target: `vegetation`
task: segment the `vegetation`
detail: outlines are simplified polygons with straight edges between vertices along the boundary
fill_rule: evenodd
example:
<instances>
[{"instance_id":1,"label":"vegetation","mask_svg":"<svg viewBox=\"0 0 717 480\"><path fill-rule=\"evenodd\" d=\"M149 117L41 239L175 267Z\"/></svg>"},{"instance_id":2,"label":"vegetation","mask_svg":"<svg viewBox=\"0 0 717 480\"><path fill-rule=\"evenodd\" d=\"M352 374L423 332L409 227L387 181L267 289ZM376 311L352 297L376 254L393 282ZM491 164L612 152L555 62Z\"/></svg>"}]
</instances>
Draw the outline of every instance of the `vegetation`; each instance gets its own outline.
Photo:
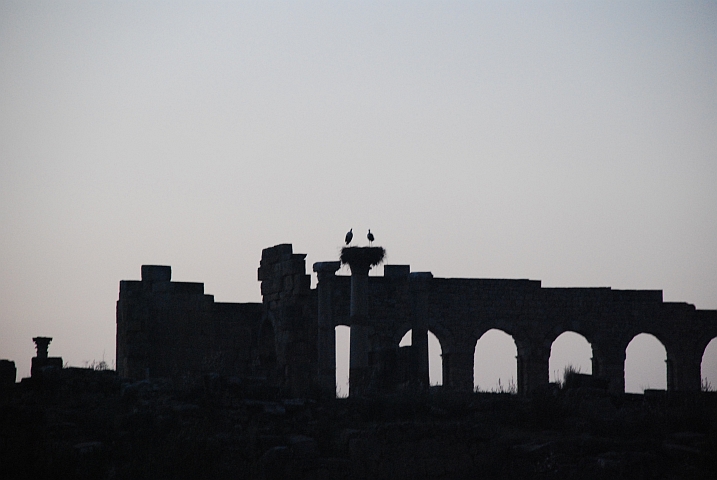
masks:
<instances>
[{"instance_id":1,"label":"vegetation","mask_svg":"<svg viewBox=\"0 0 717 480\"><path fill-rule=\"evenodd\" d=\"M580 367L576 367L571 364L569 364L564 367L563 373L562 380L558 380L558 385L561 389L565 387L569 382L569 378L574 375L582 373Z\"/></svg>"},{"instance_id":2,"label":"vegetation","mask_svg":"<svg viewBox=\"0 0 717 480\"><path fill-rule=\"evenodd\" d=\"M500 378L498 380L496 386L489 389L483 389L479 386L475 386L475 393L487 393L510 394L517 394L517 385L513 377L511 377L507 384L508 385L503 384Z\"/></svg>"}]
</instances>

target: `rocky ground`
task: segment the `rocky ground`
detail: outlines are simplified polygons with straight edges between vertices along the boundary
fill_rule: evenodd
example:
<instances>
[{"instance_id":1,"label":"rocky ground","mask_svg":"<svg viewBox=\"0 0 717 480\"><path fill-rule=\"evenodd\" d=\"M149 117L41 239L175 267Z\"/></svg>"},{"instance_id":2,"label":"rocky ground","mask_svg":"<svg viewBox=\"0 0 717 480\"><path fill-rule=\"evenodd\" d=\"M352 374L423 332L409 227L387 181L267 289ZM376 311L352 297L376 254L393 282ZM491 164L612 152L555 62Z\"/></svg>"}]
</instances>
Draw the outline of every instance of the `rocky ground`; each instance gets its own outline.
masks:
<instances>
[{"instance_id":1,"label":"rocky ground","mask_svg":"<svg viewBox=\"0 0 717 480\"><path fill-rule=\"evenodd\" d=\"M407 392L383 397L324 401L281 398L278 392L246 379L207 376L191 385L177 385L160 379L126 383L109 370L65 369L44 371L44 379L30 379L0 391L0 478L156 479L161 478L353 479L370 478L578 478L582 479L649 478L713 478L717 469L717 396L712 393L668 396L664 394L610 396L597 389L556 390L527 398L506 394L448 394L437 388L425 394Z\"/></svg>"}]
</instances>

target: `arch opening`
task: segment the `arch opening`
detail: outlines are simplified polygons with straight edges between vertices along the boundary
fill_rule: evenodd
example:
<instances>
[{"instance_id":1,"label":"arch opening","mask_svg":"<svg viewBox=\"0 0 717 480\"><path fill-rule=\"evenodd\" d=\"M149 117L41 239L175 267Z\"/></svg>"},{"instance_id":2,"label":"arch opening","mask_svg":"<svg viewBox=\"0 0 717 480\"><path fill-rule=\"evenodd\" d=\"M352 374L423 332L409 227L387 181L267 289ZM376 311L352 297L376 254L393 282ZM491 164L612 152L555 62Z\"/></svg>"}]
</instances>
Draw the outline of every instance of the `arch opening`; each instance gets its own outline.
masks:
<instances>
[{"instance_id":1,"label":"arch opening","mask_svg":"<svg viewBox=\"0 0 717 480\"><path fill-rule=\"evenodd\" d=\"M625 366L625 393L642 393L647 389L667 389L667 354L664 345L653 334L641 333L632 338L626 349Z\"/></svg>"},{"instance_id":2,"label":"arch opening","mask_svg":"<svg viewBox=\"0 0 717 480\"><path fill-rule=\"evenodd\" d=\"M717 337L711 340L703 352L701 364L701 387L702 391L717 391Z\"/></svg>"},{"instance_id":3,"label":"arch opening","mask_svg":"<svg viewBox=\"0 0 717 480\"><path fill-rule=\"evenodd\" d=\"M592 359L593 353L591 345L584 336L572 331L567 331L560 334L552 343L549 361L549 381L554 383L563 384L565 376L567 372L571 371L584 374L592 374Z\"/></svg>"},{"instance_id":4,"label":"arch opening","mask_svg":"<svg viewBox=\"0 0 717 480\"><path fill-rule=\"evenodd\" d=\"M429 385L433 386L442 385L443 383L442 354L442 350L439 339L429 330L428 335Z\"/></svg>"},{"instance_id":5,"label":"arch opening","mask_svg":"<svg viewBox=\"0 0 717 480\"><path fill-rule=\"evenodd\" d=\"M491 329L486 332L477 340L474 351L474 390L483 392L504 393L517 393L517 347L512 336L498 329Z\"/></svg>"},{"instance_id":6,"label":"arch opening","mask_svg":"<svg viewBox=\"0 0 717 480\"><path fill-rule=\"evenodd\" d=\"M349 394L349 379L350 339L350 326L340 325L335 327L335 359L336 398L346 398Z\"/></svg>"},{"instance_id":7,"label":"arch opening","mask_svg":"<svg viewBox=\"0 0 717 480\"><path fill-rule=\"evenodd\" d=\"M442 348L440 342L433 332L428 329L428 357L429 379L429 385L434 386L443 385L442 353ZM409 329L399 342L399 347L412 346L412 329Z\"/></svg>"},{"instance_id":8,"label":"arch opening","mask_svg":"<svg viewBox=\"0 0 717 480\"><path fill-rule=\"evenodd\" d=\"M399 342L399 347L411 346L412 344L412 331L413 330L409 329Z\"/></svg>"}]
</instances>

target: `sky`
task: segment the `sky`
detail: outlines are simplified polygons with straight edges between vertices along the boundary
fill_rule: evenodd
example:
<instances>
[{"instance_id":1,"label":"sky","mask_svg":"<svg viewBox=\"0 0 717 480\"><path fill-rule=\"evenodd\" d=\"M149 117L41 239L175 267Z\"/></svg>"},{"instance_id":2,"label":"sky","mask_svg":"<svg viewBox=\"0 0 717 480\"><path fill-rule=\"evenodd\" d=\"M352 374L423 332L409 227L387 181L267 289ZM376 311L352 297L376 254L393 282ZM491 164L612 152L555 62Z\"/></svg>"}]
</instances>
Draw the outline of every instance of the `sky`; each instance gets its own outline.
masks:
<instances>
[{"instance_id":1,"label":"sky","mask_svg":"<svg viewBox=\"0 0 717 480\"><path fill-rule=\"evenodd\" d=\"M261 301L256 274L262 248L289 242L312 262L337 259L345 232L352 228L360 241L369 227L393 264L407 264L438 277L531 278L548 287L597 287L663 290L665 301L685 301L701 309L717 309L717 5L713 2L527 2L196 2L0 1L0 357L16 361L19 377L28 376L34 336L51 336L50 353L78 366L115 357L115 304L120 280L139 279L141 264L171 264L174 280L205 282L205 292L224 302ZM717 343L706 369L717 386ZM634 355L647 358L662 347L658 344ZM507 351L497 339L486 347ZM585 347L569 342L577 356Z\"/></svg>"}]
</instances>

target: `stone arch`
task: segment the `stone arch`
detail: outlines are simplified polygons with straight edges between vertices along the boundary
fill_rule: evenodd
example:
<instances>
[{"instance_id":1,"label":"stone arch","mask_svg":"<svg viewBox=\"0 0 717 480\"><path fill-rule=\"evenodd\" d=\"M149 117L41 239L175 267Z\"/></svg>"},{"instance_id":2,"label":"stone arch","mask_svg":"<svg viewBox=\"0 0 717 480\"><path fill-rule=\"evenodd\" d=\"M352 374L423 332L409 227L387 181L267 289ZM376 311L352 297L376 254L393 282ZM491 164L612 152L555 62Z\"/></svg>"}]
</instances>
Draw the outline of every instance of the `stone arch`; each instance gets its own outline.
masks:
<instances>
[{"instance_id":1,"label":"stone arch","mask_svg":"<svg viewBox=\"0 0 717 480\"><path fill-rule=\"evenodd\" d=\"M703 391L713 391L717 390L717 337L710 340L703 350L701 360L701 386Z\"/></svg>"},{"instance_id":2,"label":"stone arch","mask_svg":"<svg viewBox=\"0 0 717 480\"><path fill-rule=\"evenodd\" d=\"M341 399L349 396L349 370L350 348L350 326L341 324L335 326L334 330L335 340L335 379L336 397Z\"/></svg>"},{"instance_id":3,"label":"stone arch","mask_svg":"<svg viewBox=\"0 0 717 480\"><path fill-rule=\"evenodd\" d=\"M475 341L474 356L473 386L475 390L485 391L517 393L518 374L517 369L517 345L512 335L499 328L491 328L480 335L480 337ZM493 361L493 369L484 368L488 363L488 357Z\"/></svg>"},{"instance_id":4,"label":"stone arch","mask_svg":"<svg viewBox=\"0 0 717 480\"><path fill-rule=\"evenodd\" d=\"M626 347L624 368L625 382L625 393L642 393L646 389L668 389L668 350L663 341L652 333L642 332L632 337Z\"/></svg>"},{"instance_id":5,"label":"stone arch","mask_svg":"<svg viewBox=\"0 0 717 480\"><path fill-rule=\"evenodd\" d=\"M555 337L551 343L550 349L549 366L549 377L550 381L560 383L563 379L566 368L572 368L583 374L593 374L593 350L592 343L583 335L572 330L565 330Z\"/></svg>"}]
</instances>

